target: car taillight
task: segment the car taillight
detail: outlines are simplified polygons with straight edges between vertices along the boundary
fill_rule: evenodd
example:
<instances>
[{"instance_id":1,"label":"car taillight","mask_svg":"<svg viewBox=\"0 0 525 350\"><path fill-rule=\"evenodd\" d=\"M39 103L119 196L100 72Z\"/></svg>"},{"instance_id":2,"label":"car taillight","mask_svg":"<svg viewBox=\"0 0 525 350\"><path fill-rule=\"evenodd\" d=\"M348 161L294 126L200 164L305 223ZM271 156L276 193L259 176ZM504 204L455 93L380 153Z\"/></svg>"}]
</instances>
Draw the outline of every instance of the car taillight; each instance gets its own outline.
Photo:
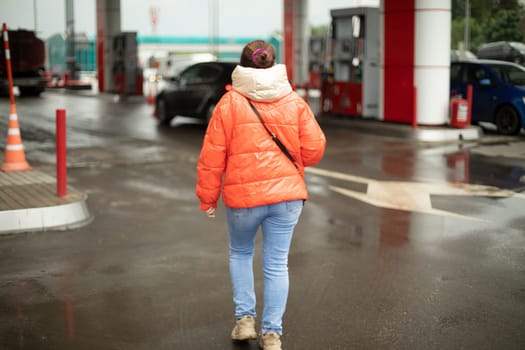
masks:
<instances>
[{"instance_id":1,"label":"car taillight","mask_svg":"<svg viewBox=\"0 0 525 350\"><path fill-rule=\"evenodd\" d=\"M232 84L226 84L225 86L225 90L228 91L232 90Z\"/></svg>"}]
</instances>

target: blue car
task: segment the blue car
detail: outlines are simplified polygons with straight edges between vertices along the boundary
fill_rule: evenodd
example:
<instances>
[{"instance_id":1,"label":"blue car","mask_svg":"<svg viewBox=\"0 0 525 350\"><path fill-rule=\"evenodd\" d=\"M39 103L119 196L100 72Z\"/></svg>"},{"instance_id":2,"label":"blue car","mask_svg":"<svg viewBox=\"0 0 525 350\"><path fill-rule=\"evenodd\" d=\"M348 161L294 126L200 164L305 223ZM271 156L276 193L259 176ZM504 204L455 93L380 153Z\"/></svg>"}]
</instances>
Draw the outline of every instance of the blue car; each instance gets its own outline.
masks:
<instances>
[{"instance_id":1,"label":"blue car","mask_svg":"<svg viewBox=\"0 0 525 350\"><path fill-rule=\"evenodd\" d=\"M466 99L468 83L472 85L473 89L472 114L472 123L486 122L495 124L499 133L507 135L518 134L525 125L525 67L509 62L488 60L463 61L451 62L450 73L451 82L450 88L451 96L461 95Z\"/></svg>"}]
</instances>

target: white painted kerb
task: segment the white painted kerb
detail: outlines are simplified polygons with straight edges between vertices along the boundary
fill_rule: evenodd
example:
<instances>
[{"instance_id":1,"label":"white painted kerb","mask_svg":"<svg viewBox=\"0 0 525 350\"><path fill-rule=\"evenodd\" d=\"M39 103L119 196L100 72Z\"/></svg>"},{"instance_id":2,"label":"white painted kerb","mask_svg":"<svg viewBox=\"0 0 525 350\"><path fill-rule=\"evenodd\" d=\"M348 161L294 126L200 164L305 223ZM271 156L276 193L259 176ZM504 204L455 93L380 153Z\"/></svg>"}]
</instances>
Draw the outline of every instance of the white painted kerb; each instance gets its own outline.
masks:
<instances>
[{"instance_id":1,"label":"white painted kerb","mask_svg":"<svg viewBox=\"0 0 525 350\"><path fill-rule=\"evenodd\" d=\"M83 200L77 202L61 205L37 208L0 211L0 234L37 231L43 231L55 229L67 229L82 226L91 222L92 218L87 207L86 202Z\"/></svg>"}]
</instances>

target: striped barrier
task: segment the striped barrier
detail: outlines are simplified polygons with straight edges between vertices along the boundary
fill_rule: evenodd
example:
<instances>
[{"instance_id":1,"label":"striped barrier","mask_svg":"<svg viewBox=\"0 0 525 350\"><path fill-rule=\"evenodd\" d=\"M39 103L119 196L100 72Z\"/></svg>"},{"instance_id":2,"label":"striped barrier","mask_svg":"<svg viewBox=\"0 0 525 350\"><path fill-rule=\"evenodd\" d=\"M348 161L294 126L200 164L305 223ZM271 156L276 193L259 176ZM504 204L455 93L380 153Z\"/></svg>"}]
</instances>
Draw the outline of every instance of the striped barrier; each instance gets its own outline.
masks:
<instances>
[{"instance_id":1,"label":"striped barrier","mask_svg":"<svg viewBox=\"0 0 525 350\"><path fill-rule=\"evenodd\" d=\"M1 168L2 171L19 171L32 170L25 158L25 154L20 131L13 90L13 83L12 74L10 53L7 27L4 22L2 28L3 34L5 55L6 59L6 64L8 79L9 93L11 105L9 119L7 140L4 159Z\"/></svg>"}]
</instances>

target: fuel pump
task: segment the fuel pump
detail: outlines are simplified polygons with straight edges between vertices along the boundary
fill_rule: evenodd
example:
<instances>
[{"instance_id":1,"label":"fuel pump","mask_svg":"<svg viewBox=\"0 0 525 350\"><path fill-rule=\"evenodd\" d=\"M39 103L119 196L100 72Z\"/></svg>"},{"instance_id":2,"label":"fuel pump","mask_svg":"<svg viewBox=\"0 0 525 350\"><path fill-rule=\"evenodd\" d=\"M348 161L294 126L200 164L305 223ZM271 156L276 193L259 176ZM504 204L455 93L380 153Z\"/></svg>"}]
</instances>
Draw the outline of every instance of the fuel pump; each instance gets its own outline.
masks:
<instances>
[{"instance_id":1,"label":"fuel pump","mask_svg":"<svg viewBox=\"0 0 525 350\"><path fill-rule=\"evenodd\" d=\"M114 80L114 92L120 95L142 95L142 80L141 82L142 73L138 66L137 40L137 36L136 32L122 32L115 36L113 40L113 65L112 65Z\"/></svg>"},{"instance_id":2,"label":"fuel pump","mask_svg":"<svg viewBox=\"0 0 525 350\"><path fill-rule=\"evenodd\" d=\"M329 45L332 51L330 59L322 75L321 90L322 103L321 107L324 114L332 114L348 116L378 117L379 52L379 8L365 7L356 8L339 9L331 11L332 23L330 41Z\"/></svg>"}]
</instances>

